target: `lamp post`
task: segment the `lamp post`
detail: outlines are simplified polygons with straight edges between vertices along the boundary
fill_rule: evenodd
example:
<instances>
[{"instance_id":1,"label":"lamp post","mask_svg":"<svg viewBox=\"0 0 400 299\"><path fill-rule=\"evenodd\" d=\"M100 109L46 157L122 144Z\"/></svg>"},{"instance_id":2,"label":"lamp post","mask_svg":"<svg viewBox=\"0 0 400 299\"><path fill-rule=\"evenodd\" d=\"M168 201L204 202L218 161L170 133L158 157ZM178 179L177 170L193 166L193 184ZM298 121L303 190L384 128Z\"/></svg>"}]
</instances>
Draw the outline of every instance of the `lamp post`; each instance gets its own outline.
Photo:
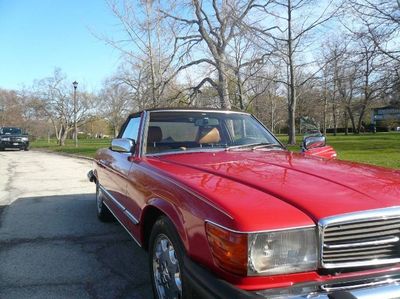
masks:
<instances>
[{"instance_id":1,"label":"lamp post","mask_svg":"<svg viewBox=\"0 0 400 299\"><path fill-rule=\"evenodd\" d=\"M73 84L74 90L74 133L75 147L78 147L78 140L77 136L78 132L77 131L76 110L76 90L79 82L75 81L71 84Z\"/></svg>"}]
</instances>

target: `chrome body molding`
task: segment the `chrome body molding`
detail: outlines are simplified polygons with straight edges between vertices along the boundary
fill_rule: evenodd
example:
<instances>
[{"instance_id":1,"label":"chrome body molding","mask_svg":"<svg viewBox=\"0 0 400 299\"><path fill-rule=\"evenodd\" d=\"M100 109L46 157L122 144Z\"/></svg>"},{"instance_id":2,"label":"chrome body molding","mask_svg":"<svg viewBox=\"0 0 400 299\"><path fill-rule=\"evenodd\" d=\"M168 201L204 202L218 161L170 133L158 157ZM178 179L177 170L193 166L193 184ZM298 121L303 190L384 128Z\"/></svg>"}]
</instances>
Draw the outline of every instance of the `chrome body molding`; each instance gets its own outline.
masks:
<instances>
[{"instance_id":1,"label":"chrome body molding","mask_svg":"<svg viewBox=\"0 0 400 299\"><path fill-rule=\"evenodd\" d=\"M139 222L125 207L108 192L103 186L99 185L99 187L102 191L117 207L119 209L128 217L133 224L138 225L139 223ZM108 205L107 207L109 208Z\"/></svg>"},{"instance_id":2,"label":"chrome body molding","mask_svg":"<svg viewBox=\"0 0 400 299\"><path fill-rule=\"evenodd\" d=\"M315 228L315 225L311 225L294 227L277 229L266 230L252 231L239 231L231 229L219 224L214 222L210 220L205 220L205 223L209 223L228 231L235 233L242 234L249 234L268 233L273 232L288 231L304 229L311 228Z\"/></svg>"},{"instance_id":3,"label":"chrome body molding","mask_svg":"<svg viewBox=\"0 0 400 299\"><path fill-rule=\"evenodd\" d=\"M103 202L103 203L108 209L112 214L114 217L121 225L127 232L139 247L143 247L142 246L138 241L133 235L125 226L115 214L106 202Z\"/></svg>"},{"instance_id":4,"label":"chrome body molding","mask_svg":"<svg viewBox=\"0 0 400 299\"><path fill-rule=\"evenodd\" d=\"M147 132L146 128L148 128L149 117L149 113L145 110L143 113L141 126L139 134L140 138L140 144L139 148L138 157L143 157L147 144Z\"/></svg>"},{"instance_id":5,"label":"chrome body molding","mask_svg":"<svg viewBox=\"0 0 400 299\"><path fill-rule=\"evenodd\" d=\"M254 292L264 298L273 299L281 299L285 298L290 299L304 299L308 298L319 299L342 298L369 299L393 299L400 298L400 274L395 274L382 276L378 277L366 278L351 281L334 281L328 284L308 283L304 283L285 288L271 289L258 291Z\"/></svg>"},{"instance_id":6,"label":"chrome body molding","mask_svg":"<svg viewBox=\"0 0 400 299\"><path fill-rule=\"evenodd\" d=\"M400 247L400 206L392 207L345 214L323 218L318 223L319 241L320 239L319 254L320 268L331 269L363 267L400 263L400 257L397 253L397 248Z\"/></svg>"}]
</instances>

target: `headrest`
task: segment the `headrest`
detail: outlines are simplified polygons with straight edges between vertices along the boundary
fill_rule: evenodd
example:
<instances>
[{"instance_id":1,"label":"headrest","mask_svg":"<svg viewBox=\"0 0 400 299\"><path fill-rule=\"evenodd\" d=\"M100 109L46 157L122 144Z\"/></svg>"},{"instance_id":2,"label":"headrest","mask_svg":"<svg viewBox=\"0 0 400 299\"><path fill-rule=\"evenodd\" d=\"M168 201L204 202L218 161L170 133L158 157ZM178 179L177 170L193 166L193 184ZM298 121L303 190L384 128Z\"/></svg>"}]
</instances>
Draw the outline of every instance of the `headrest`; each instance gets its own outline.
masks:
<instances>
[{"instance_id":1,"label":"headrest","mask_svg":"<svg viewBox=\"0 0 400 299\"><path fill-rule=\"evenodd\" d=\"M214 127L215 128L202 128L199 133L199 137L198 141L200 144L209 143L216 143L220 142L221 139L220 134L218 129Z\"/></svg>"},{"instance_id":2,"label":"headrest","mask_svg":"<svg viewBox=\"0 0 400 299\"><path fill-rule=\"evenodd\" d=\"M147 142L149 143L160 142L162 139L162 131L160 127L156 126L149 126L148 133Z\"/></svg>"}]
</instances>

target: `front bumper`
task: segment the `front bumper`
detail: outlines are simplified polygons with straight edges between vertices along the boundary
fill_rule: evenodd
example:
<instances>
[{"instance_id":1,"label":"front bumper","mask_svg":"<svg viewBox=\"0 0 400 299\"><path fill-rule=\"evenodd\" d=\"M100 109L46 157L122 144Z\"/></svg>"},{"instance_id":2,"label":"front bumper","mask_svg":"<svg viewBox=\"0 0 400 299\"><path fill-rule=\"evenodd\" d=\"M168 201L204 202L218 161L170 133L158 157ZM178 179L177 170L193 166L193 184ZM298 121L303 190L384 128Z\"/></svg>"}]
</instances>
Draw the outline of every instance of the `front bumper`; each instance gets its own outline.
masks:
<instances>
[{"instance_id":1,"label":"front bumper","mask_svg":"<svg viewBox=\"0 0 400 299\"><path fill-rule=\"evenodd\" d=\"M327 282L314 282L298 284L289 288L274 289L255 291L244 291L216 277L211 273L185 256L184 264L184 268L186 276L191 287L203 298L215 298L246 299L246 298L257 299L265 298L272 299L304 299L308 298L317 299L393 299L400 298L400 273L396 272L389 275L369 276L361 278L357 280L346 280L340 279Z\"/></svg>"},{"instance_id":2,"label":"front bumper","mask_svg":"<svg viewBox=\"0 0 400 299\"><path fill-rule=\"evenodd\" d=\"M29 140L28 142L16 141L0 141L0 148L15 148L24 149L29 147Z\"/></svg>"}]
</instances>

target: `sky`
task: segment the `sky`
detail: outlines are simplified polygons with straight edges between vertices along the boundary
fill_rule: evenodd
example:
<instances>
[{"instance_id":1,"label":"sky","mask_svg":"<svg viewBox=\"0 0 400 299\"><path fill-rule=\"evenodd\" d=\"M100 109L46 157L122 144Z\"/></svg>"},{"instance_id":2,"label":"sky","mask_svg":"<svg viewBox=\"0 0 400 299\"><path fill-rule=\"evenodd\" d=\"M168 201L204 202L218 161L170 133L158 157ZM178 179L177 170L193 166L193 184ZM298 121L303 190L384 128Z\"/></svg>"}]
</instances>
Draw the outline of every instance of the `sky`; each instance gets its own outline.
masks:
<instances>
[{"instance_id":1,"label":"sky","mask_svg":"<svg viewBox=\"0 0 400 299\"><path fill-rule=\"evenodd\" d=\"M117 23L104 0L0 0L0 88L7 89L19 89L31 86L34 80L51 76L56 67L61 68L71 82L75 80L86 87L90 91L95 91L101 88L102 81L116 70L119 62L119 52L94 36L93 32L99 35L104 34L111 36L118 35Z\"/></svg>"}]
</instances>

